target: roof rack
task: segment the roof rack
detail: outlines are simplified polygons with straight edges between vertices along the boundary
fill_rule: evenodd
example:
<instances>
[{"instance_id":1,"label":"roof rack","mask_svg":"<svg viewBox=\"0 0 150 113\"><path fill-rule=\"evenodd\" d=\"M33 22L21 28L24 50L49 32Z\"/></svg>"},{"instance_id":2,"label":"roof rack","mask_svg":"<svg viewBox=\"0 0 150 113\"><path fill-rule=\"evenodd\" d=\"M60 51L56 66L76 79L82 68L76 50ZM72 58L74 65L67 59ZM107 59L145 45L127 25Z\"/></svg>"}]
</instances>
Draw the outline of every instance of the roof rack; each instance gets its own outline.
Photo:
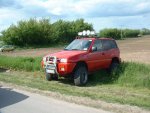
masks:
<instances>
[{"instance_id":1,"label":"roof rack","mask_svg":"<svg viewBox=\"0 0 150 113\"><path fill-rule=\"evenodd\" d=\"M96 31L84 30L82 32L78 32L78 37L77 35L76 39L83 38L98 38L97 34L94 32Z\"/></svg>"}]
</instances>

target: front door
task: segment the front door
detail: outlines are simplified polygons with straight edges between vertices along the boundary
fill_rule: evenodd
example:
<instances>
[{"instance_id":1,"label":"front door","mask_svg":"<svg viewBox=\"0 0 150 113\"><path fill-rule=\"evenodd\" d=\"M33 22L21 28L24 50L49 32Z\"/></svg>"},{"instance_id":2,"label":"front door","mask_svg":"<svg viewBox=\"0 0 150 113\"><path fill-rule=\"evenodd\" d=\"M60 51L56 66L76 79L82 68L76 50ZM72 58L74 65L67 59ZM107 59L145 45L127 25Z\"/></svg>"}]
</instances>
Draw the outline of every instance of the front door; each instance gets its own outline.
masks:
<instances>
[{"instance_id":1,"label":"front door","mask_svg":"<svg viewBox=\"0 0 150 113\"><path fill-rule=\"evenodd\" d=\"M96 39L93 45L93 47L96 47L97 49L97 50L90 52L88 56L88 65L89 71L95 71L95 70L103 68L103 66L105 62L105 54L102 50L102 44L101 40L97 39L97 41Z\"/></svg>"}]
</instances>

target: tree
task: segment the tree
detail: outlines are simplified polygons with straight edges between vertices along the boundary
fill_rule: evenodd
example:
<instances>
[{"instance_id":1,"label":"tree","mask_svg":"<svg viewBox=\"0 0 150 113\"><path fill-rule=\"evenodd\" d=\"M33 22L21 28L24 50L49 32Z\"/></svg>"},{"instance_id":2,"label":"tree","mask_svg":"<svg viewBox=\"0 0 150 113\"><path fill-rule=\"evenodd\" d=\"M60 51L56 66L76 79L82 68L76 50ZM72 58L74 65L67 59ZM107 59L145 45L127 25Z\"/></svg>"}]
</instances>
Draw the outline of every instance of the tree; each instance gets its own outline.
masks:
<instances>
[{"instance_id":1,"label":"tree","mask_svg":"<svg viewBox=\"0 0 150 113\"><path fill-rule=\"evenodd\" d=\"M75 21L69 21L59 20L52 24L51 24L49 19L40 19L42 20L32 19L32 18L27 21L20 21L16 24L18 25L11 25L9 28L2 32L2 36L5 43L10 44L21 46L25 46L40 45L56 43L64 43L72 41L75 37L79 31L88 30L93 30L93 28L92 24L85 23L84 20L85 19L79 19Z\"/></svg>"}]
</instances>

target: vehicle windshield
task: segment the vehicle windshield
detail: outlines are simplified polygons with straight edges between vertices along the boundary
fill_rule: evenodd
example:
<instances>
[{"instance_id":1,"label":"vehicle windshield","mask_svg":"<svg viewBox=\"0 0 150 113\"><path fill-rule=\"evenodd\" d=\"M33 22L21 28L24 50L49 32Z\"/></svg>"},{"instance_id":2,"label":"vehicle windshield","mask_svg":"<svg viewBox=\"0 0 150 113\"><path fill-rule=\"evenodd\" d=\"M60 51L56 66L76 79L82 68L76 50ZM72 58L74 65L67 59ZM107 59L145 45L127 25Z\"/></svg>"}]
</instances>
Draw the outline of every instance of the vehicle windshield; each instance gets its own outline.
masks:
<instances>
[{"instance_id":1,"label":"vehicle windshield","mask_svg":"<svg viewBox=\"0 0 150 113\"><path fill-rule=\"evenodd\" d=\"M77 39L73 41L63 50L86 50L84 51L88 50L92 42L92 40L78 39Z\"/></svg>"}]
</instances>

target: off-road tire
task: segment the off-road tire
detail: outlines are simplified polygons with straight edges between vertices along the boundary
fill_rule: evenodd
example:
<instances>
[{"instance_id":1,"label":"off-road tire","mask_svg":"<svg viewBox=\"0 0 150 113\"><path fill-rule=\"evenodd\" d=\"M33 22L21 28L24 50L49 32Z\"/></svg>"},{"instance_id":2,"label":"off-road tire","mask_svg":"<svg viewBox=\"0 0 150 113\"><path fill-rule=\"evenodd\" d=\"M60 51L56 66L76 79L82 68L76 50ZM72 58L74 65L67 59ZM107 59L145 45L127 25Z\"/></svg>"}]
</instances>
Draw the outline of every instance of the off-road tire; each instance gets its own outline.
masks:
<instances>
[{"instance_id":1,"label":"off-road tire","mask_svg":"<svg viewBox=\"0 0 150 113\"><path fill-rule=\"evenodd\" d=\"M58 80L58 76L56 75L52 75L52 80L56 80L57 81Z\"/></svg>"},{"instance_id":2,"label":"off-road tire","mask_svg":"<svg viewBox=\"0 0 150 113\"><path fill-rule=\"evenodd\" d=\"M88 74L87 70L85 66L79 66L75 69L74 76L74 84L77 86L81 86L86 84L88 80Z\"/></svg>"},{"instance_id":3,"label":"off-road tire","mask_svg":"<svg viewBox=\"0 0 150 113\"><path fill-rule=\"evenodd\" d=\"M46 80L51 81L52 79L52 74L46 73Z\"/></svg>"},{"instance_id":4,"label":"off-road tire","mask_svg":"<svg viewBox=\"0 0 150 113\"><path fill-rule=\"evenodd\" d=\"M112 61L111 65L110 66L107 71L108 71L109 74L111 74L118 68L119 64L117 61Z\"/></svg>"}]
</instances>

